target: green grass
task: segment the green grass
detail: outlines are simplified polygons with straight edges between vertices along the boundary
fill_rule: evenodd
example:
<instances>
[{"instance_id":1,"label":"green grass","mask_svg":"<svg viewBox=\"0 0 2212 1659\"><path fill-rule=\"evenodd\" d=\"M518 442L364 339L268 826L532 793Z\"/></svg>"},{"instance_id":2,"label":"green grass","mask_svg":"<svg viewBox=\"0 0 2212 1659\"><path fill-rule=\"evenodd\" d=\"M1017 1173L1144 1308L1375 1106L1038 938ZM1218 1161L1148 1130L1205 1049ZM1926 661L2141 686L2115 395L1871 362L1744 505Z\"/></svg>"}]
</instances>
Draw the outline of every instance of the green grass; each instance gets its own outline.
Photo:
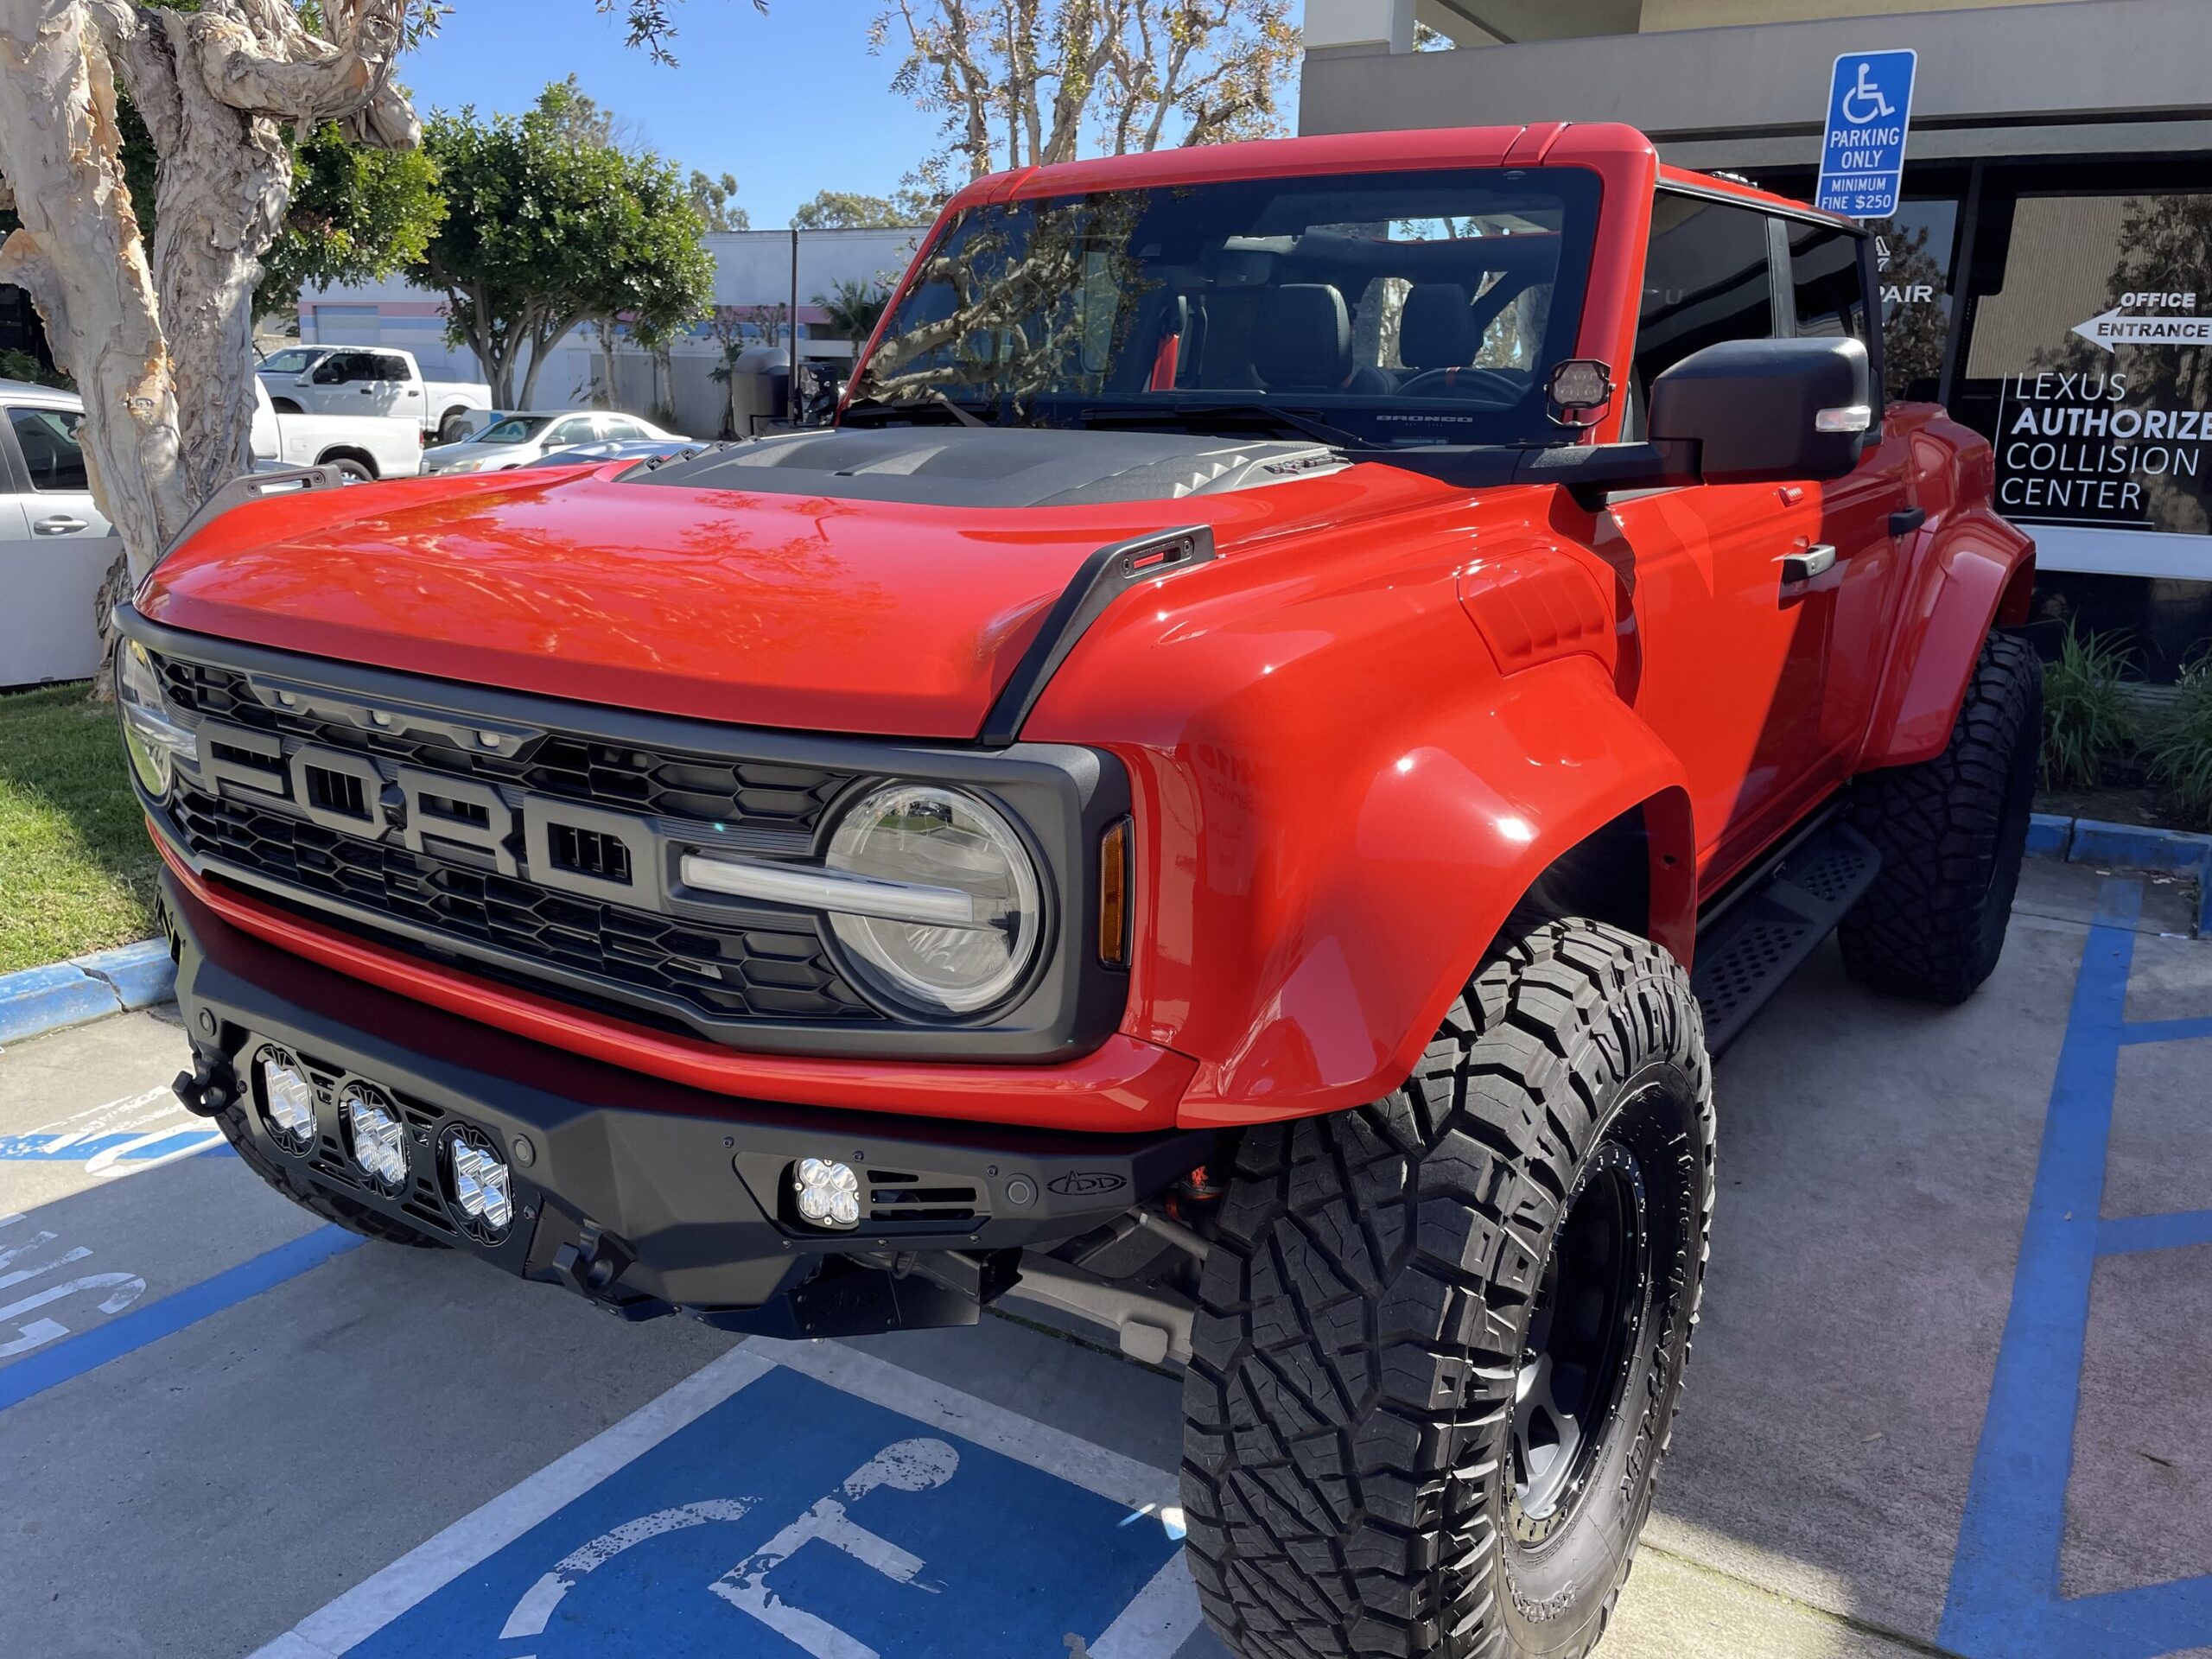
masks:
<instances>
[{"instance_id":1,"label":"green grass","mask_svg":"<svg viewBox=\"0 0 2212 1659\"><path fill-rule=\"evenodd\" d=\"M83 685L69 685L0 696L0 974L40 965L84 952L153 937L156 861L130 787L112 705L89 703Z\"/></svg>"}]
</instances>

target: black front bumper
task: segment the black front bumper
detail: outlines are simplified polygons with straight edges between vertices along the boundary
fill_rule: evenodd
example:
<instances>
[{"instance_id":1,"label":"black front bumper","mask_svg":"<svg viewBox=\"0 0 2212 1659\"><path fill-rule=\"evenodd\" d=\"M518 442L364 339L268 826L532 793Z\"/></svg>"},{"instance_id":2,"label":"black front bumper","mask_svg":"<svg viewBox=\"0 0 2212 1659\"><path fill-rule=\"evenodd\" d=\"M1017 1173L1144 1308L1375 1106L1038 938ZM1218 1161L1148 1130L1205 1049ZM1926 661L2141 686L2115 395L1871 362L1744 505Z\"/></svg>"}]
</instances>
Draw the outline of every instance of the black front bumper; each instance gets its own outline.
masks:
<instances>
[{"instance_id":1,"label":"black front bumper","mask_svg":"<svg viewBox=\"0 0 2212 1659\"><path fill-rule=\"evenodd\" d=\"M1088 1233L1207 1160L1211 1134L1078 1135L764 1103L694 1090L546 1046L382 990L264 944L224 922L163 873L180 1002L204 1078L245 1095L244 1116L263 1156L323 1190L458 1246L524 1278L564 1285L631 1319L683 1311L726 1328L785 1336L852 1335L904 1327L967 1323L1014 1277L1019 1251ZM398 1191L386 1192L352 1160L334 1102L352 1081L369 1083L399 1105L408 1128L410 1170ZM514 1219L488 1242L454 1203L445 1147L464 1126L489 1137L512 1172ZM319 1089L315 1142L295 1152L267 1120L255 1060L272 1043L304 1060ZM811 1156L848 1163L861 1176L865 1210L857 1230L829 1233L798 1217L791 1179L796 1161Z\"/></svg>"}]
</instances>

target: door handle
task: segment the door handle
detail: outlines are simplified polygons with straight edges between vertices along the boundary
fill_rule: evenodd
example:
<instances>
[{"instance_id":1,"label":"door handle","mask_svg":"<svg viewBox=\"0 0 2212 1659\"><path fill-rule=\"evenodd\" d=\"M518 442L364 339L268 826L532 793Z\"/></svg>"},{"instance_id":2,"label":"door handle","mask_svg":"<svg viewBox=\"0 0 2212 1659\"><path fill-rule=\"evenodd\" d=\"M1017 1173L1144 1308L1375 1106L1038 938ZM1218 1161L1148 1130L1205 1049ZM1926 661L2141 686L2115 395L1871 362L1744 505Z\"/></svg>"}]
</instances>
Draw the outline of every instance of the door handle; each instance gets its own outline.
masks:
<instances>
[{"instance_id":1,"label":"door handle","mask_svg":"<svg viewBox=\"0 0 2212 1659\"><path fill-rule=\"evenodd\" d=\"M1892 512L1888 518L1889 534L1894 537L1904 537L1918 530L1925 522L1927 516L1925 510L1916 505Z\"/></svg>"},{"instance_id":2,"label":"door handle","mask_svg":"<svg viewBox=\"0 0 2212 1659\"><path fill-rule=\"evenodd\" d=\"M1783 581L1786 586L1809 582L1833 568L1837 560L1837 550L1833 544L1811 544L1784 556L1783 562Z\"/></svg>"},{"instance_id":3,"label":"door handle","mask_svg":"<svg viewBox=\"0 0 2212 1659\"><path fill-rule=\"evenodd\" d=\"M56 515L35 522L33 526L35 533L41 536L59 536L76 533L88 529L87 521L65 515Z\"/></svg>"},{"instance_id":4,"label":"door handle","mask_svg":"<svg viewBox=\"0 0 2212 1659\"><path fill-rule=\"evenodd\" d=\"M422 395L419 389L410 387L405 390L404 396L410 397L416 397Z\"/></svg>"}]
</instances>

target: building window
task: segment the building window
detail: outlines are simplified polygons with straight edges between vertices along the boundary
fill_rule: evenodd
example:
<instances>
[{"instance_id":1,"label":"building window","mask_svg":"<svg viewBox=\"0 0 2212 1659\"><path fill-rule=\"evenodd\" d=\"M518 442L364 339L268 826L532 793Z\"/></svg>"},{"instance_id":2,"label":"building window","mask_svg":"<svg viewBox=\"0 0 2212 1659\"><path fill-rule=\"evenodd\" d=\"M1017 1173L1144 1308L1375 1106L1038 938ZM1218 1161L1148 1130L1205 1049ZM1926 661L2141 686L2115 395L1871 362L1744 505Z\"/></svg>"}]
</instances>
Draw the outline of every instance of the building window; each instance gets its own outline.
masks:
<instances>
[{"instance_id":1,"label":"building window","mask_svg":"<svg viewBox=\"0 0 2212 1659\"><path fill-rule=\"evenodd\" d=\"M1930 402L1938 399L1953 312L1951 276L1961 207L1955 200L1904 200L1893 218L1868 222L1877 239L1877 264L1882 297L1885 374L1890 396L1905 401Z\"/></svg>"},{"instance_id":2,"label":"building window","mask_svg":"<svg viewBox=\"0 0 2212 1659\"><path fill-rule=\"evenodd\" d=\"M1997 448L1999 509L2018 522L2117 533L2205 537L2212 494L2212 194L2022 195L2013 203L2006 238L2001 270L1975 298L1972 329L1959 401ZM2206 545L2201 575L2212 579L2212 544Z\"/></svg>"}]
</instances>

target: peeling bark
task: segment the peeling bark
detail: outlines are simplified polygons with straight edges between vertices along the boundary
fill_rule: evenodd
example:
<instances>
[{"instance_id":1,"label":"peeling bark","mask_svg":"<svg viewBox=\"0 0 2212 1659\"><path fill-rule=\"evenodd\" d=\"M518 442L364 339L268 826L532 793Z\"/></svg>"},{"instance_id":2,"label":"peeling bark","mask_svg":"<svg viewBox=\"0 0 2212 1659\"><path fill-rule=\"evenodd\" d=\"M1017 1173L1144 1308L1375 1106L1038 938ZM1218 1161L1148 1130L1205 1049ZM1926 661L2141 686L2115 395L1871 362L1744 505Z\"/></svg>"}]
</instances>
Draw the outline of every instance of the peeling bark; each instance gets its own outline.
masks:
<instances>
[{"instance_id":1,"label":"peeling bark","mask_svg":"<svg viewBox=\"0 0 2212 1659\"><path fill-rule=\"evenodd\" d=\"M251 465L252 298L264 254L280 230L292 182L291 130L337 120L356 141L404 148L419 140L419 124L390 75L410 0L321 0L330 38L310 34L289 0L205 0L195 12L160 10L119 0L0 0L0 170L14 190L23 227L0 246L0 278L25 286L42 317L57 362L76 379L87 404L84 435L94 496L122 537L132 580L141 578L202 500ZM149 256L124 179L114 105L118 75L148 125L158 155L156 230Z\"/></svg>"},{"instance_id":2,"label":"peeling bark","mask_svg":"<svg viewBox=\"0 0 2212 1659\"><path fill-rule=\"evenodd\" d=\"M0 163L15 189L22 226L0 246L0 278L23 285L44 319L56 359L75 378L86 401L85 445L93 494L122 538L134 575L142 574L194 507L179 468L179 408L154 284L124 175L111 60L99 35L75 0L9 0L0 6Z\"/></svg>"}]
</instances>

